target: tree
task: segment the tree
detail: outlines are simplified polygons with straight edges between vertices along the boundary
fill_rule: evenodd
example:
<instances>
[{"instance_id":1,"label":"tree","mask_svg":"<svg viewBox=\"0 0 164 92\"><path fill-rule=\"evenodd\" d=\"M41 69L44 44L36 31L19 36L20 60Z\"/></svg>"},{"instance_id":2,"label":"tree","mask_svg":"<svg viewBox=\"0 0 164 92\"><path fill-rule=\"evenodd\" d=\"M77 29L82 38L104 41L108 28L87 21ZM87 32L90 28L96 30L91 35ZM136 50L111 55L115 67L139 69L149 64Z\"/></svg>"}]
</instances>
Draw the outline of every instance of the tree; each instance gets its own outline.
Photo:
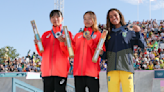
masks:
<instances>
[{"instance_id":1,"label":"tree","mask_svg":"<svg viewBox=\"0 0 164 92\"><path fill-rule=\"evenodd\" d=\"M18 51L12 47L8 46L1 48L0 51L0 58L4 60L5 52L6 52L5 49L6 47L8 50L7 55L9 55L7 56L11 58L9 59L14 59L20 55L16 52Z\"/></svg>"}]
</instances>

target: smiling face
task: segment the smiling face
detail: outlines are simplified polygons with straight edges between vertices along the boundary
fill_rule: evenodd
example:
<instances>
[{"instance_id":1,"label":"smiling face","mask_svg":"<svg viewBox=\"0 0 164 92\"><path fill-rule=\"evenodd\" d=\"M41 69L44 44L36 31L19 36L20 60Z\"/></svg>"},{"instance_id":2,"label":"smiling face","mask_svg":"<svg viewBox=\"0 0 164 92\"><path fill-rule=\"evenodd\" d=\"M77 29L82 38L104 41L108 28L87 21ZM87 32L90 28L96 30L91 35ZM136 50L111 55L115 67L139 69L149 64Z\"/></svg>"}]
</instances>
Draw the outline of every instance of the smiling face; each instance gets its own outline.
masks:
<instances>
[{"instance_id":1,"label":"smiling face","mask_svg":"<svg viewBox=\"0 0 164 92\"><path fill-rule=\"evenodd\" d=\"M88 13L87 12L84 16L84 23L85 27L90 27L94 24L93 21L93 20L90 14Z\"/></svg>"},{"instance_id":2,"label":"smiling face","mask_svg":"<svg viewBox=\"0 0 164 92\"><path fill-rule=\"evenodd\" d=\"M120 16L118 12L114 10L113 10L109 12L109 19L112 24L116 26L116 25L120 25Z\"/></svg>"}]
</instances>

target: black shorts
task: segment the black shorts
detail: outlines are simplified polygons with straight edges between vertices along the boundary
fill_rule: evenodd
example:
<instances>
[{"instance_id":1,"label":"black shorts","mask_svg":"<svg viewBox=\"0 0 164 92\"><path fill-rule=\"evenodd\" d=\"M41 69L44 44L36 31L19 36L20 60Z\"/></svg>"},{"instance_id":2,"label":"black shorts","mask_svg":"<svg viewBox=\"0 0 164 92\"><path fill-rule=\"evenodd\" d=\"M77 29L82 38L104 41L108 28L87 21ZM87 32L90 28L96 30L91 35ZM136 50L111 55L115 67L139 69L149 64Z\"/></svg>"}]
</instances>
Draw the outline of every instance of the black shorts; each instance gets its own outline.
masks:
<instances>
[{"instance_id":1,"label":"black shorts","mask_svg":"<svg viewBox=\"0 0 164 92\"><path fill-rule=\"evenodd\" d=\"M45 77L41 78L43 79L43 83L44 87L43 85L44 89L44 92L55 92L53 91L58 92L66 92L66 88L67 78L55 76L51 76L49 77Z\"/></svg>"},{"instance_id":2,"label":"black shorts","mask_svg":"<svg viewBox=\"0 0 164 92\"><path fill-rule=\"evenodd\" d=\"M89 91L90 92L99 92L99 79L95 78L95 77L81 76L76 76L74 77L75 83L75 92L85 92L85 87L88 87Z\"/></svg>"}]
</instances>

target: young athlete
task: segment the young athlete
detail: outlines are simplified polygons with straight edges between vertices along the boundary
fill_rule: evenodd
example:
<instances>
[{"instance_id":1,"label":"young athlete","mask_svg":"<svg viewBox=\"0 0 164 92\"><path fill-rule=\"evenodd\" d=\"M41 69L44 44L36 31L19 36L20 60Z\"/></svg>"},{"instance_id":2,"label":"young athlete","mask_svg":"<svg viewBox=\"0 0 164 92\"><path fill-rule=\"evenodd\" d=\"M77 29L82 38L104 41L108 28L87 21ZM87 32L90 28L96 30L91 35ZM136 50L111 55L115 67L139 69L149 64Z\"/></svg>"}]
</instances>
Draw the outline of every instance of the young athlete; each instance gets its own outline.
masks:
<instances>
[{"instance_id":1,"label":"young athlete","mask_svg":"<svg viewBox=\"0 0 164 92\"><path fill-rule=\"evenodd\" d=\"M61 24L63 20L62 12L61 12L58 10L52 10L50 14L50 20L52 24L53 25L51 30L47 31L43 34L41 38L44 49L44 52L39 52L38 46L35 44L37 44L37 40L36 39L34 40L36 49L39 55L42 56L42 60L41 69L43 81L44 87L44 92L66 92L66 88L67 78L69 70L70 65L69 64L69 56L67 48L65 44L65 40L63 35L64 33L64 31L62 29L62 24ZM57 36L58 33L62 33L62 35L58 37ZM71 38L73 37L69 31L70 37Z\"/></svg>"},{"instance_id":2,"label":"young athlete","mask_svg":"<svg viewBox=\"0 0 164 92\"><path fill-rule=\"evenodd\" d=\"M107 23L108 35L105 43L106 51L103 56L105 60L106 58L108 62L107 67L107 74L108 88L108 92L120 92L120 81L122 85L123 92L134 92L133 77L134 70L133 63L133 45L137 45L142 48L145 48L146 46L146 42L145 42L143 37L140 32L140 27L136 25L132 26L134 30L132 31L128 29L124 19L124 17L120 11L116 9L110 9L107 14Z\"/></svg>"},{"instance_id":3,"label":"young athlete","mask_svg":"<svg viewBox=\"0 0 164 92\"><path fill-rule=\"evenodd\" d=\"M73 73L75 81L75 88L76 92L85 92L85 87L87 87L89 88L89 92L99 92L99 76L100 68L99 61L98 59L97 63L92 62L92 58L94 54L94 52L98 44L99 40L101 36L101 32L98 29L97 25L97 21L95 13L91 11L88 11L83 15L84 23L85 26L82 32L77 33L74 38L73 42L75 55L74 60L74 64ZM85 38L85 32L89 32Z\"/></svg>"}]
</instances>

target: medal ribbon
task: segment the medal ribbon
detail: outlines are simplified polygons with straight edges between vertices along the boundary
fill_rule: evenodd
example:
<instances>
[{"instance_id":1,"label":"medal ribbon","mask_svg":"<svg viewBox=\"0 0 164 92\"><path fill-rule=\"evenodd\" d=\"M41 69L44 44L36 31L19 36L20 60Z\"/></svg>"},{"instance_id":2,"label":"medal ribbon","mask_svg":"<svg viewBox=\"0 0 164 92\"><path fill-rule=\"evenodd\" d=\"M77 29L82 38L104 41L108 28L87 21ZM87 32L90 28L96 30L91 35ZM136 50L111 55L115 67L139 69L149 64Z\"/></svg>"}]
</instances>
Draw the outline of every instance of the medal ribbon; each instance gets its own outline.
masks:
<instances>
[{"instance_id":1,"label":"medal ribbon","mask_svg":"<svg viewBox=\"0 0 164 92\"><path fill-rule=\"evenodd\" d=\"M51 31L54 37L55 39L56 37L54 31L53 33L53 28ZM61 35L63 31L64 30L61 30Z\"/></svg>"}]
</instances>

